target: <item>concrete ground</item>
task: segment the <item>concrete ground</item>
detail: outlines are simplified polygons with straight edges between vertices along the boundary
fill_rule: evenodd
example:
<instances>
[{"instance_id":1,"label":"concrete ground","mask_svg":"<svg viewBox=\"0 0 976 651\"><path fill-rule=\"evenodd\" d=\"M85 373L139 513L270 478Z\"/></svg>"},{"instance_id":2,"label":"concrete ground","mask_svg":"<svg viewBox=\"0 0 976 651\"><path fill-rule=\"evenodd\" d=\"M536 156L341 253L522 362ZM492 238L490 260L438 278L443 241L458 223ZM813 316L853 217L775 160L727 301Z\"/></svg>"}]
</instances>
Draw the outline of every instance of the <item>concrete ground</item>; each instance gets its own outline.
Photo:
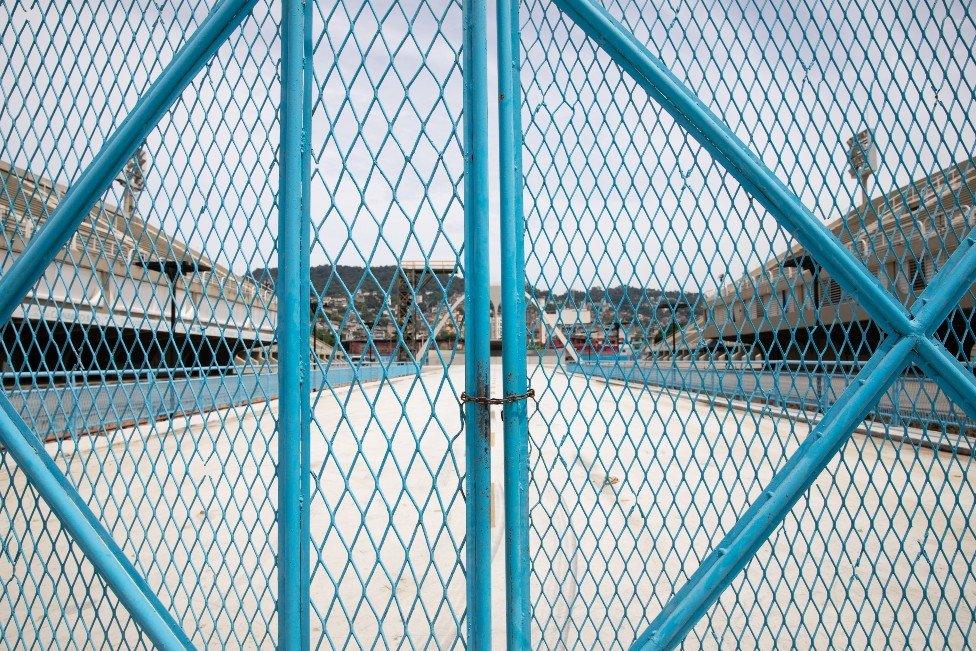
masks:
<instances>
[{"instance_id":1,"label":"concrete ground","mask_svg":"<svg viewBox=\"0 0 976 651\"><path fill-rule=\"evenodd\" d=\"M626 648L806 434L807 426L769 411L747 413L685 400L644 387L612 385L540 366L531 371L538 397L531 423L534 642L541 648ZM976 542L970 516L975 505L971 459L856 435L775 536L688 638L687 647L967 646L976 602L972 565ZM460 487L464 456L457 399L463 385L463 366L380 384L344 387L313 396L312 641L318 648L461 648L464 604L463 548L464 508ZM200 647L273 648L275 639L275 401L202 416L152 424L49 448L53 455ZM1 527L5 534L0 563L0 631L7 646L94 648L143 647L147 645L7 457L0 457ZM495 646L500 649L504 626L502 510L494 509ZM495 496L502 495L500 419L493 417ZM493 383L500 394L500 367L493 366Z\"/></svg>"}]
</instances>

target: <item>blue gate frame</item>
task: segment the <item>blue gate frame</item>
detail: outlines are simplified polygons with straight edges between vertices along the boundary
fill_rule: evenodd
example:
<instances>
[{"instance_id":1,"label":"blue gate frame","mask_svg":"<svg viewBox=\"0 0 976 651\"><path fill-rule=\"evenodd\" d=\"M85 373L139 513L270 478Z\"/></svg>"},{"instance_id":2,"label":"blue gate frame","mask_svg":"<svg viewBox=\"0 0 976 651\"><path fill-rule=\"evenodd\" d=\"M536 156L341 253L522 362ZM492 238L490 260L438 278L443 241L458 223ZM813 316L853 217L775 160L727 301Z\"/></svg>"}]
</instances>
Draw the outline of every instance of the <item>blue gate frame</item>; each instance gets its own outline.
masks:
<instances>
[{"instance_id":1,"label":"blue gate frame","mask_svg":"<svg viewBox=\"0 0 976 651\"><path fill-rule=\"evenodd\" d=\"M224 0L219 3L112 134L20 256L0 280L0 325L8 323L16 307L41 276L58 251L70 238L103 192L149 132L199 71L207 64L217 49L248 15L255 0ZM191 648L190 641L147 584L43 448L41 441L28 427L4 395L0 395L0 440L36 489L153 643L164 649Z\"/></svg>"},{"instance_id":2,"label":"blue gate frame","mask_svg":"<svg viewBox=\"0 0 976 651\"><path fill-rule=\"evenodd\" d=\"M870 272L732 132L616 19L594 0L553 0L554 4L655 100L687 133L700 143L812 256L858 302L887 335L884 342L758 498L633 644L634 649L668 649L676 646L751 559L901 373L912 364L921 367L969 417L976 416L976 382L970 372L932 335L970 288L976 268L976 231L970 232L909 310L890 294ZM505 174L520 169L517 152L522 148L516 113L518 109L518 3L499 2L499 76L501 89L502 229L521 224L521 207L503 193L514 193ZM508 635L509 648L530 649L527 629L531 610L525 573L528 551L526 520L508 521L508 582L519 604L509 604ZM525 464L521 454L526 444L523 423L506 420L506 441L516 442L514 455L506 458L506 473L521 472ZM515 484L505 503L516 519L528 510L527 497ZM518 279L509 269L506 279L513 288ZM517 354L506 352L506 361Z\"/></svg>"}]
</instances>

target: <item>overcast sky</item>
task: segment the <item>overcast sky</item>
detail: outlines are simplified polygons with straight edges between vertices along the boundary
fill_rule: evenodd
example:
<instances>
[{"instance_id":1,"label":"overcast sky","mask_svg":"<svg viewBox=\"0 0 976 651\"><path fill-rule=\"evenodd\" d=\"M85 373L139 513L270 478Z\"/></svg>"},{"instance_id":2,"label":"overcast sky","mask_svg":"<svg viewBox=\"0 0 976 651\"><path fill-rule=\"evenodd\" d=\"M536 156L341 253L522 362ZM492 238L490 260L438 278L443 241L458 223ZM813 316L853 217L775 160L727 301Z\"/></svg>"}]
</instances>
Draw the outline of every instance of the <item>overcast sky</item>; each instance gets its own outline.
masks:
<instances>
[{"instance_id":1,"label":"overcast sky","mask_svg":"<svg viewBox=\"0 0 976 651\"><path fill-rule=\"evenodd\" d=\"M771 1L720 2L668 0L607 5L746 141L822 220L833 219L848 210L860 191L845 169L846 140L861 127L873 127L881 156L870 190L876 195L974 154L973 16L966 0L864 3L833 0L807 4ZM692 291L712 288L721 273L740 273L788 245L772 221L577 30L546 0L529 0L522 9L526 206L530 244L528 281L559 291L568 286L632 284ZM397 259L454 258L462 245L461 178L461 14L459 1L376 0L316 5L312 212L316 235L312 263L388 264ZM0 158L68 184L204 15L211 2L140 0L126 3L3 2L0 132L4 133ZM237 272L276 263L274 255L279 44L268 6L262 3L149 138L150 167L140 213ZM491 65L489 97L496 97L496 76ZM499 255L495 245L491 273L497 280ZM496 124L496 102L490 102L490 123ZM498 209L493 178L492 210Z\"/></svg>"}]
</instances>

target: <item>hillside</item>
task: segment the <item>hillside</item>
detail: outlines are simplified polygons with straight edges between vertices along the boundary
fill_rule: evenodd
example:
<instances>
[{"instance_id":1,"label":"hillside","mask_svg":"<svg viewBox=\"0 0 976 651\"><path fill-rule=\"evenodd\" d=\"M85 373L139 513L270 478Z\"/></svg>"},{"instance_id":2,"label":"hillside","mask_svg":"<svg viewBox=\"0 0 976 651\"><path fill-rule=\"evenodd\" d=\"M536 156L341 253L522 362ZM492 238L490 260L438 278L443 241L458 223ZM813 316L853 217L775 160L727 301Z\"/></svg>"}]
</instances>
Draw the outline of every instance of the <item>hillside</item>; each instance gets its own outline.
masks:
<instances>
[{"instance_id":1,"label":"hillside","mask_svg":"<svg viewBox=\"0 0 976 651\"><path fill-rule=\"evenodd\" d=\"M629 286L616 286L608 289L596 288L558 293L551 293L539 288L528 287L527 291L538 300L571 308L598 305L605 302L606 308L626 319L635 313L648 320L661 308L680 305L682 312L694 311L701 299L699 294ZM383 297L395 289L393 279L396 267L392 265L373 266L368 268L350 265L325 265L311 267L311 285L326 303L345 304L351 295L365 315L371 319L382 306ZM438 274L434 277L427 277L420 288L421 304L426 306L443 305L445 298L452 300L464 292L464 278L459 275ZM277 268L263 269L251 271L253 279L273 287L277 274Z\"/></svg>"}]
</instances>

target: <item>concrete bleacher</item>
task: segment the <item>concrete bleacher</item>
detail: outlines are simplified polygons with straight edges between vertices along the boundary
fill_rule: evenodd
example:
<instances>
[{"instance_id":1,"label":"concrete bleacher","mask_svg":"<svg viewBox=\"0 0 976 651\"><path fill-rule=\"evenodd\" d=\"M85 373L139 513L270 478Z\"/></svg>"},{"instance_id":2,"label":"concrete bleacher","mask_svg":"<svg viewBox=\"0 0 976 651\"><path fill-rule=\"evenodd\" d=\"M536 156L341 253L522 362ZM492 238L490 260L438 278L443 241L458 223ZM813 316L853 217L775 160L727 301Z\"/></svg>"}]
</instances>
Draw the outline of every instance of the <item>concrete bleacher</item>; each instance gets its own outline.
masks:
<instances>
[{"instance_id":1,"label":"concrete bleacher","mask_svg":"<svg viewBox=\"0 0 976 651\"><path fill-rule=\"evenodd\" d=\"M277 302L271 290L233 272L141 218L131 205L123 208L99 202L49 267L33 292L27 296L4 331L0 354L0 371L9 372L161 367L167 364L167 350L175 351L180 365L219 366L242 360L272 358ZM54 210L67 188L0 161L0 261L6 270ZM151 268L168 260L193 265L195 270L171 281L164 272Z\"/></svg>"}]
</instances>

